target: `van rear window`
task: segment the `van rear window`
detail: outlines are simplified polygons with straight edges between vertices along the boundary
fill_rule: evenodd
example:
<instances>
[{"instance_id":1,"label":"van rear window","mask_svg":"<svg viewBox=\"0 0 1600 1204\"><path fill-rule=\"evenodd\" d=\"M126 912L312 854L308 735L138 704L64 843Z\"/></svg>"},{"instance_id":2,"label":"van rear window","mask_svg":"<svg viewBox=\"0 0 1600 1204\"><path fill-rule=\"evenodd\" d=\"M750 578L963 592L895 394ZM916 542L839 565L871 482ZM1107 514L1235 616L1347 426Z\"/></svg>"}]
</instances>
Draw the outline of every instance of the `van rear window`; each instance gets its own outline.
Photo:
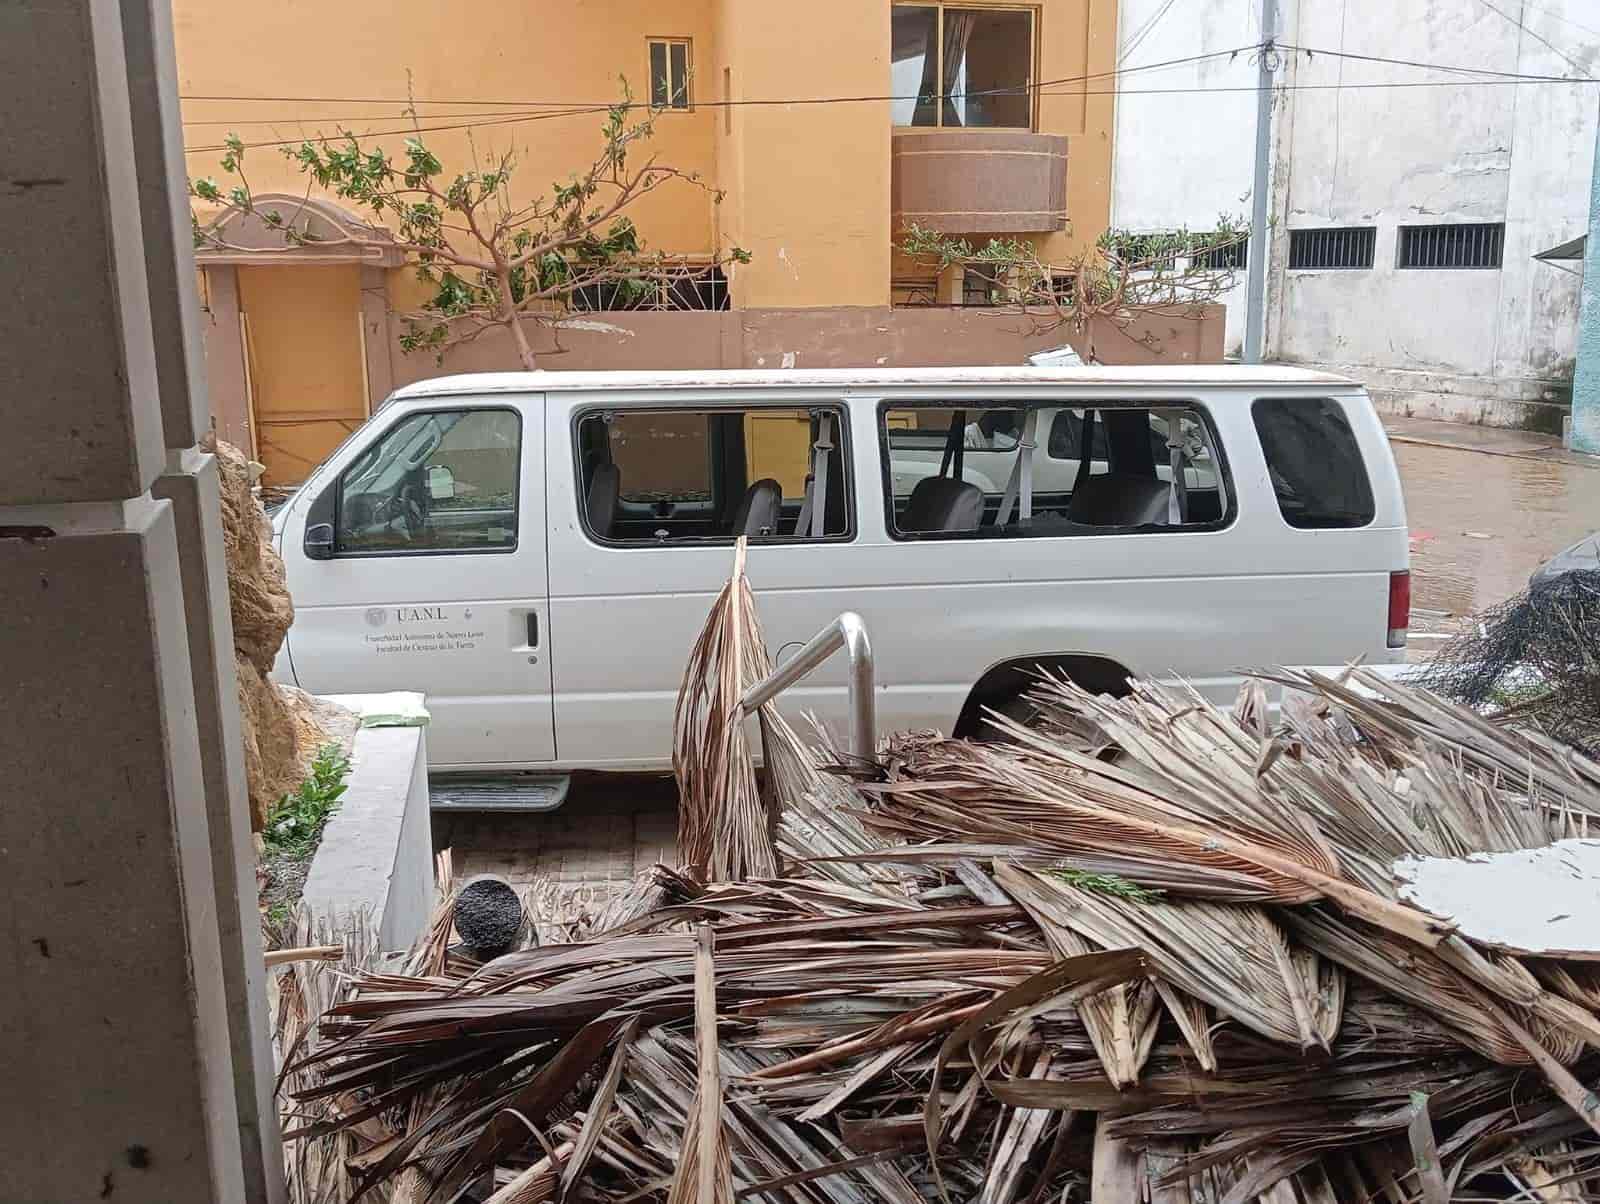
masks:
<instances>
[{"instance_id":1,"label":"van rear window","mask_svg":"<svg viewBox=\"0 0 1600 1204\"><path fill-rule=\"evenodd\" d=\"M1340 404L1331 398L1263 398L1253 402L1252 417L1262 445L1280 511L1289 526L1304 529L1363 527L1375 519L1374 497L1359 444Z\"/></svg>"}]
</instances>

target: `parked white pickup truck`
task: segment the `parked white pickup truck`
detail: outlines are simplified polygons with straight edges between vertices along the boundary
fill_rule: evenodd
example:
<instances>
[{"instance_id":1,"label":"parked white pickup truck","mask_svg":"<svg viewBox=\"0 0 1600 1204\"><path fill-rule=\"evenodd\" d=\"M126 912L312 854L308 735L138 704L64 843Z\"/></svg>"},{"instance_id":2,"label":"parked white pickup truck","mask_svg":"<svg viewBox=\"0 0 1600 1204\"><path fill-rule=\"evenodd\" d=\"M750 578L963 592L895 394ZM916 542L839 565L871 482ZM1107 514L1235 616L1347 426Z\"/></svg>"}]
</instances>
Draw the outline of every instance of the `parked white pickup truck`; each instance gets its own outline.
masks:
<instances>
[{"instance_id":1,"label":"parked white pickup truck","mask_svg":"<svg viewBox=\"0 0 1600 1204\"><path fill-rule=\"evenodd\" d=\"M521 373L436 379L401 389L300 488L274 519L297 611L278 673L315 693L424 690L432 716L429 757L437 770L667 768L674 703L688 650L730 568L735 536L750 537L749 569L772 653L781 660L845 609L863 616L877 655L879 729L981 730L981 708L1016 698L1033 666L1048 665L1095 689L1117 689L1129 673L1188 680L1214 701L1230 702L1242 667L1402 660L1408 613L1407 538L1401 490L1384 432L1361 386L1333 376L1275 367L1092 368L665 373ZM779 699L782 709L845 721L845 666L831 663Z\"/></svg>"}]
</instances>

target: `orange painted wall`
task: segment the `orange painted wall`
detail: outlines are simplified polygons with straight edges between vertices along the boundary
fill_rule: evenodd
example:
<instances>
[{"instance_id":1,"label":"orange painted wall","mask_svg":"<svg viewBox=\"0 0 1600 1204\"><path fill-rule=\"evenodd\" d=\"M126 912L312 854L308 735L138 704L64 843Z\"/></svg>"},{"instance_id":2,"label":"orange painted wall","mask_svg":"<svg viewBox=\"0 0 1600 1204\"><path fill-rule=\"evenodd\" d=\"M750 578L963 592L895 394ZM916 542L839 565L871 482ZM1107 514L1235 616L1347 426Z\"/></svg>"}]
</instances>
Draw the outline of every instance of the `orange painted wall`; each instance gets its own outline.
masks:
<instances>
[{"instance_id":1,"label":"orange painted wall","mask_svg":"<svg viewBox=\"0 0 1600 1204\"><path fill-rule=\"evenodd\" d=\"M891 234L889 223L889 161L890 109L887 100L843 104L740 104L718 127L718 180L737 201L721 214L729 238L752 252L753 262L737 270L734 294L740 307L808 307L832 305L881 305L887 301ZM720 0L717 11L715 50L718 82L730 78L733 98L742 102L828 97L883 96L889 77L889 5L875 0L815 0L803 5L737 0Z\"/></svg>"},{"instance_id":2,"label":"orange painted wall","mask_svg":"<svg viewBox=\"0 0 1600 1204\"><path fill-rule=\"evenodd\" d=\"M665 163L696 173L727 192L722 206L690 185L671 185L644 199L633 213L650 246L693 255L735 241L756 257L734 272L733 303L743 308L887 304L893 234L889 226L890 105L884 101L821 105L742 105L727 111L714 102L822 97L882 96L889 90L890 0L503 0L486 0L467 9L412 0L244 5L175 0L174 11L190 174L215 174L220 151L210 150L231 129L250 142L293 140L345 128L382 134L392 151L402 146L408 73L429 143L451 169L513 149L519 159L518 196L538 195L589 162L600 143L598 114L553 116L567 102L603 103L618 98L623 75L642 99L648 88L648 37L692 38L694 109L661 115L650 148ZM1050 83L1038 101L1038 129L1069 136L1068 231L1041 239L1046 256L1062 260L1093 243L1109 221L1112 114L1109 77L1083 78L1114 69L1116 0L1039 0L1037 79ZM256 191L299 190L304 178L271 146L248 151L249 180ZM213 97L325 98L251 101Z\"/></svg>"},{"instance_id":3,"label":"orange painted wall","mask_svg":"<svg viewBox=\"0 0 1600 1204\"><path fill-rule=\"evenodd\" d=\"M236 4L205 0L174 0L174 21L190 174L216 174L221 151L203 149L233 129L248 143L299 139L348 128L361 133L394 132L379 140L398 155L410 120L403 115L409 79L428 142L451 171L512 149L519 159L516 193L523 199L542 194L590 162L602 145L603 114L549 116L572 102L603 104L620 99L623 76L641 101L648 95L648 36L693 38L697 62L710 40L712 0L490 0L466 6L409 0ZM705 253L712 249L713 205L706 193L686 185L665 188L641 201L633 215L653 247L676 253ZM709 177L713 168L712 109L663 114L649 147L665 163ZM299 191L305 180L274 148L263 146L248 151L246 168L255 191ZM361 102L295 99L259 101L194 97L359 98Z\"/></svg>"}]
</instances>

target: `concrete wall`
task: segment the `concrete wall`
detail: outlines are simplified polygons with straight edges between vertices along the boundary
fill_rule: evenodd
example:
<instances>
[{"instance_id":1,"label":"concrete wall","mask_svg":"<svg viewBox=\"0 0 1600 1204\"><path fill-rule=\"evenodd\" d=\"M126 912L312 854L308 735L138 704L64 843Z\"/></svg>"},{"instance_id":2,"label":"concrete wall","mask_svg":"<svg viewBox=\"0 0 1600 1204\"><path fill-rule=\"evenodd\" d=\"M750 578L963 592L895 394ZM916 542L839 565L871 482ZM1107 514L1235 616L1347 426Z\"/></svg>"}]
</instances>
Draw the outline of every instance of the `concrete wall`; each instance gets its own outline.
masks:
<instances>
[{"instance_id":1,"label":"concrete wall","mask_svg":"<svg viewBox=\"0 0 1600 1204\"><path fill-rule=\"evenodd\" d=\"M1140 232L1213 228L1221 214L1248 221L1252 205L1255 96L1244 89L1254 88L1257 72L1247 53L1151 71L1150 64L1232 50L1257 41L1260 0L1205 0L1170 6L1163 0L1122 0L1118 26L1117 66L1128 73L1117 81L1110 226ZM1234 287L1219 299L1226 307L1225 354L1237 357L1243 344L1246 280L1240 271Z\"/></svg>"},{"instance_id":2,"label":"concrete wall","mask_svg":"<svg viewBox=\"0 0 1600 1204\"><path fill-rule=\"evenodd\" d=\"M1395 410L1512 424L1553 423L1559 417L1540 402L1561 399L1570 376L1578 293L1576 278L1530 257L1585 230L1596 105L1591 89L1567 84L1462 85L1460 76L1336 57L1287 53L1274 118L1274 239L1267 332L1269 358L1334 368L1367 380L1379 402ZM1581 77L1600 64L1600 36L1591 4L1565 0L1507 8L1527 29L1474 0L1433 0L1400 7L1280 0L1281 41L1312 48L1506 72ZM1209 224L1218 211L1249 212L1255 97L1241 92L1175 97L1124 95L1119 104L1114 224L1144 230ZM1258 0L1200 0L1165 13L1122 65L1126 67L1256 41ZM1504 267L1500 270L1395 270L1397 227L1411 224L1505 221ZM1287 271L1288 231L1336 224L1377 226L1375 268L1361 271ZM1123 78L1122 88L1253 86L1255 66L1239 58ZM1157 14L1160 0L1123 0L1122 37L1130 39ZM1243 278L1230 303L1229 350L1242 334ZM1451 86L1375 88L1384 82L1447 83Z\"/></svg>"},{"instance_id":3,"label":"concrete wall","mask_svg":"<svg viewBox=\"0 0 1600 1204\"><path fill-rule=\"evenodd\" d=\"M181 169L176 72L166 0L61 0L0 8L0 265L10 291L0 311L0 408L10 420L0 457L0 699L7 718L0 741L0 1045L0 1197L32 1201L113 1199L128 1204L223 1200L273 1204L283 1199L282 1161L261 1012L262 961L248 946L258 924L238 768L236 700L231 685L231 645L214 468L194 447L209 410L192 314L180 292L193 281Z\"/></svg>"},{"instance_id":4,"label":"concrete wall","mask_svg":"<svg viewBox=\"0 0 1600 1204\"><path fill-rule=\"evenodd\" d=\"M425 735L424 727L361 728L356 735L342 804L328 823L305 884L303 902L314 916L341 922L364 914L377 930L384 949L407 949L426 927L434 902L433 865Z\"/></svg>"}]
</instances>

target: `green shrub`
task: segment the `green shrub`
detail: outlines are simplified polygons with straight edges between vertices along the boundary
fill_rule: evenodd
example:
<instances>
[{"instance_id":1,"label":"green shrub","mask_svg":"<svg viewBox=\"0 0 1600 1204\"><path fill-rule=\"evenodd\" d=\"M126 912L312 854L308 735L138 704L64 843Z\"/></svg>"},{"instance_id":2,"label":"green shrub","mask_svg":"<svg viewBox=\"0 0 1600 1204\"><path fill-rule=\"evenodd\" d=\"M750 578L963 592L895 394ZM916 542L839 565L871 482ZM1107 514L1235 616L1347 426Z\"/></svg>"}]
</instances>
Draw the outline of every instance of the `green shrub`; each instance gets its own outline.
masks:
<instances>
[{"instance_id":1,"label":"green shrub","mask_svg":"<svg viewBox=\"0 0 1600 1204\"><path fill-rule=\"evenodd\" d=\"M268 815L263 836L268 851L298 858L308 857L315 848L328 819L337 808L345 789L344 779L349 770L349 762L338 745L328 744L319 749L307 777L295 793L285 795Z\"/></svg>"}]
</instances>

